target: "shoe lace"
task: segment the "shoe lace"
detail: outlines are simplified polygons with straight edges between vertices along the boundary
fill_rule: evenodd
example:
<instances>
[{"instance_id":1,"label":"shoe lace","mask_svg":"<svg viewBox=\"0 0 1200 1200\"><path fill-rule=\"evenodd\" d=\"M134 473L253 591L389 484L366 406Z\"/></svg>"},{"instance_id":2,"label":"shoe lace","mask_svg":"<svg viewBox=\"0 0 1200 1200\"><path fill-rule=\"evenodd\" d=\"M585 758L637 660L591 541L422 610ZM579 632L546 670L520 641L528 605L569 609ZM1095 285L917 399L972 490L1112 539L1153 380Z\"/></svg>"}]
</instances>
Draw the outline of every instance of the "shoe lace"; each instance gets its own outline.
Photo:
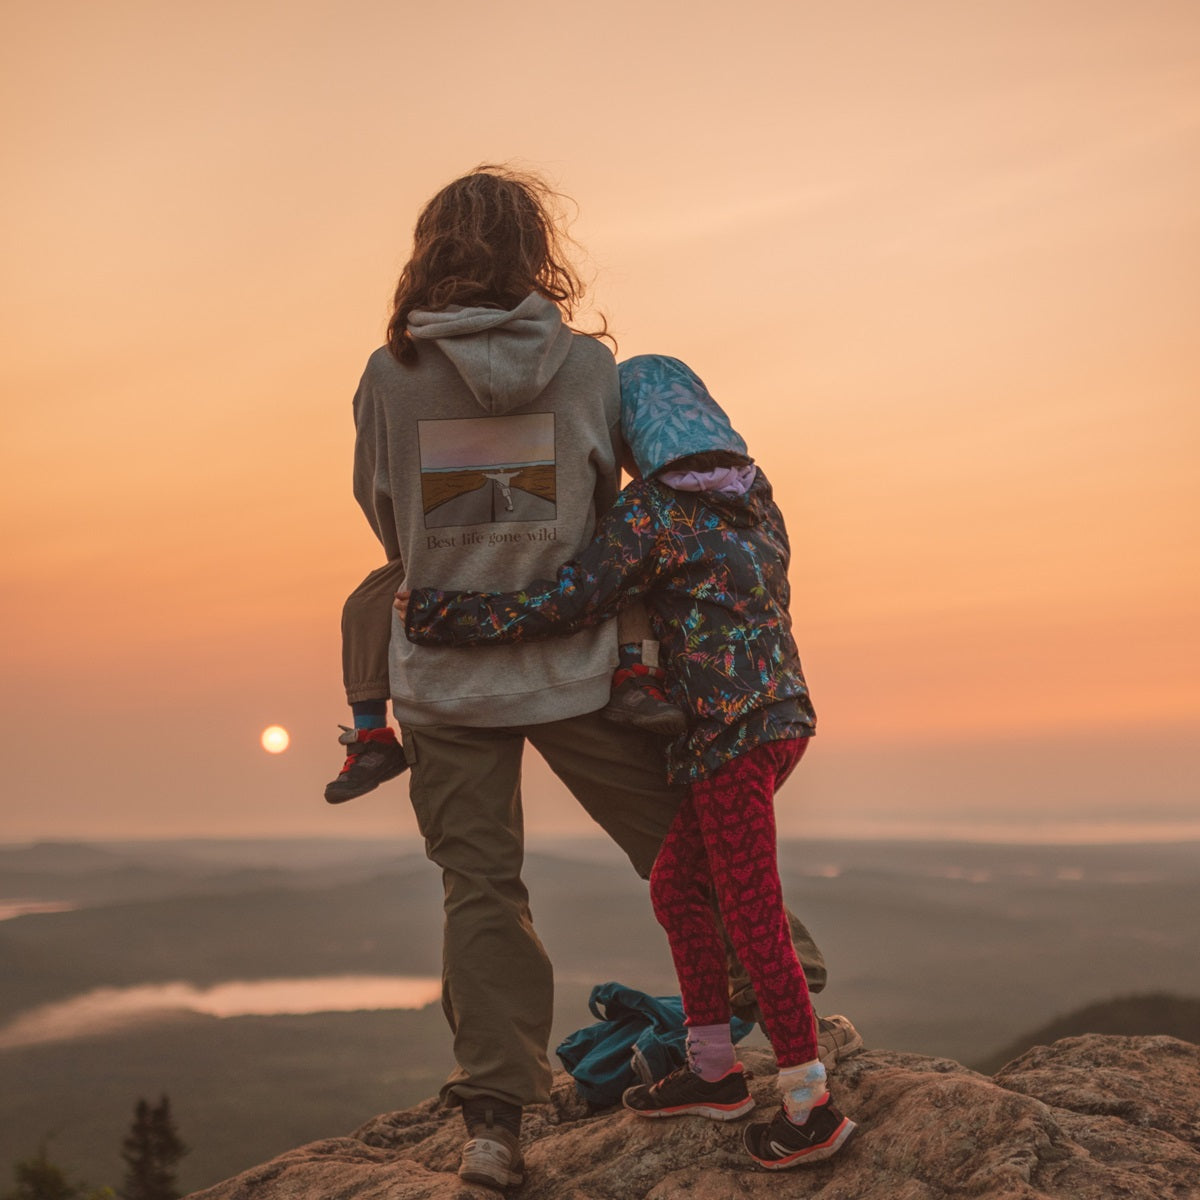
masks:
<instances>
[{"instance_id":1,"label":"shoe lace","mask_svg":"<svg viewBox=\"0 0 1200 1200\"><path fill-rule=\"evenodd\" d=\"M652 1085L652 1091L658 1092L684 1080L690 1075L697 1074L694 1069L694 1062L690 1047L686 1051L687 1060L684 1064L677 1067Z\"/></svg>"}]
</instances>

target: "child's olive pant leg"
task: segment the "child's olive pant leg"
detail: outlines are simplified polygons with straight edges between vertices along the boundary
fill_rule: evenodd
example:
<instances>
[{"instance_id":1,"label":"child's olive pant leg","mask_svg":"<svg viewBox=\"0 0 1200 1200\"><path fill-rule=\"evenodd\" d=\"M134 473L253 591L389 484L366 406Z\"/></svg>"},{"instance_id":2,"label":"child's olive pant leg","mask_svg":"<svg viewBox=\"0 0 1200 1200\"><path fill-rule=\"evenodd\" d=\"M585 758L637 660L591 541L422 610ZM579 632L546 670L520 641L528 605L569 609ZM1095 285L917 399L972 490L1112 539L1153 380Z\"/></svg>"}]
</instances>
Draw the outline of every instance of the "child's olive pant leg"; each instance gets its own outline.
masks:
<instances>
[{"instance_id":1,"label":"child's olive pant leg","mask_svg":"<svg viewBox=\"0 0 1200 1200\"><path fill-rule=\"evenodd\" d=\"M650 626L648 614L644 604L637 602L621 608L617 615L617 635L619 644L634 643L653 638L653 633Z\"/></svg>"},{"instance_id":2,"label":"child's olive pant leg","mask_svg":"<svg viewBox=\"0 0 1200 1200\"><path fill-rule=\"evenodd\" d=\"M392 632L393 599L404 578L403 563L397 558L371 572L346 599L342 615L342 645L343 675L348 703L367 700L388 700L391 694L389 678L389 645Z\"/></svg>"}]
</instances>

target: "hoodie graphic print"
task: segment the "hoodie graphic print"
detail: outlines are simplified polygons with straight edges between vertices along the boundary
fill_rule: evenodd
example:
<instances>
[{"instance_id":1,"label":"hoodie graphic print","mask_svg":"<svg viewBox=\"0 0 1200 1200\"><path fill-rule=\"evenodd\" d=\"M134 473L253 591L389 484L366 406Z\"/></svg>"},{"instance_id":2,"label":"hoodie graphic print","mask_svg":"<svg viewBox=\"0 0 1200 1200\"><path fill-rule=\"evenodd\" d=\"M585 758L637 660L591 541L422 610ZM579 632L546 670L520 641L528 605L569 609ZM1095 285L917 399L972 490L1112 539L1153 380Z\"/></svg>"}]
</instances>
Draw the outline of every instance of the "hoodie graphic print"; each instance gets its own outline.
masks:
<instances>
[{"instance_id":1,"label":"hoodie graphic print","mask_svg":"<svg viewBox=\"0 0 1200 1200\"><path fill-rule=\"evenodd\" d=\"M504 522L554 522L556 515L555 413L548 412L492 417L422 420L417 423L421 473L422 507L426 528Z\"/></svg>"}]
</instances>

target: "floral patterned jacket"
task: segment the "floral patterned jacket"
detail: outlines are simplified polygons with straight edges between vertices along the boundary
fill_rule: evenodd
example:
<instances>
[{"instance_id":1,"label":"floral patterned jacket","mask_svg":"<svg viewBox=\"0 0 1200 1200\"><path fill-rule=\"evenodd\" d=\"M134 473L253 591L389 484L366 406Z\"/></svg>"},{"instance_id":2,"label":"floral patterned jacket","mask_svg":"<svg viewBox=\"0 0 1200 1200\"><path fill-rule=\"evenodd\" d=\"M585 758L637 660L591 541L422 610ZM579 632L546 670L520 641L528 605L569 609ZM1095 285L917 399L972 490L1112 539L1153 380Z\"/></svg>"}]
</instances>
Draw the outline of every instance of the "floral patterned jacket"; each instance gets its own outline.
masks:
<instances>
[{"instance_id":1,"label":"floral patterned jacket","mask_svg":"<svg viewBox=\"0 0 1200 1200\"><path fill-rule=\"evenodd\" d=\"M629 484L600 523L594 540L577 559L560 567L556 578L510 593L447 592L431 589L413 590L406 625L407 637L418 644L467 646L539 640L601 622L635 599L645 599L652 628L663 649L667 695L689 713L689 729L667 747L668 775L674 784L703 778L741 753L766 742L813 735L816 718L791 632L788 573L789 547L783 519L761 470L746 495L677 491L653 480Z\"/></svg>"}]
</instances>

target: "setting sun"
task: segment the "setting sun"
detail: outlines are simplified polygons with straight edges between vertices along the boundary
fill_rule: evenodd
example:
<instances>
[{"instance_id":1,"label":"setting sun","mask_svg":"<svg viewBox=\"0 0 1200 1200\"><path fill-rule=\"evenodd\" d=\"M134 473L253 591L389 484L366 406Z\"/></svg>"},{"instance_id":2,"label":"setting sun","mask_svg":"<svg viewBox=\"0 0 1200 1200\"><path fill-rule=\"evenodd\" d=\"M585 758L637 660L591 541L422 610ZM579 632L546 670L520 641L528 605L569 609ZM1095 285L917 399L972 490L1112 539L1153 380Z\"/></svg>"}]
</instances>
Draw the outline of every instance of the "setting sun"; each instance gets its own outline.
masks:
<instances>
[{"instance_id":1,"label":"setting sun","mask_svg":"<svg viewBox=\"0 0 1200 1200\"><path fill-rule=\"evenodd\" d=\"M272 754L280 754L288 748L290 741L290 736L286 729L278 725L271 725L261 733L261 742L263 749Z\"/></svg>"}]
</instances>

